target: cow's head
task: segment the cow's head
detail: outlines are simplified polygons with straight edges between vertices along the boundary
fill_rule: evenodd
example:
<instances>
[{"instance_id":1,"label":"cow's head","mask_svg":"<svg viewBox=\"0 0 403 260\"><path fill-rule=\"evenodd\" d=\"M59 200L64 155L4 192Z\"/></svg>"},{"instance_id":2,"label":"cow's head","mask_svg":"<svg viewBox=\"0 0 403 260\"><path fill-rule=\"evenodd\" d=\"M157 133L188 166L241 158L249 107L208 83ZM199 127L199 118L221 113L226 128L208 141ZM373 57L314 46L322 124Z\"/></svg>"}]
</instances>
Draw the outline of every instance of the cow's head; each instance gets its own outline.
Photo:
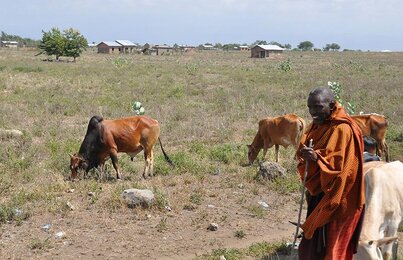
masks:
<instances>
[{"instance_id":1,"label":"cow's head","mask_svg":"<svg viewBox=\"0 0 403 260\"><path fill-rule=\"evenodd\" d=\"M71 177L72 179L76 178L79 170L86 170L88 167L88 161L86 160L81 156L77 154L73 154L75 155L70 155L70 163Z\"/></svg>"},{"instance_id":2,"label":"cow's head","mask_svg":"<svg viewBox=\"0 0 403 260\"><path fill-rule=\"evenodd\" d=\"M388 259L386 255L382 255L382 253L380 247L393 242L393 241L397 240L397 237L387 237L377 240L360 240L359 243L358 247L357 254L354 255L354 259L357 260L383 260L385 256L387 258L384 259ZM388 254L386 251L385 254Z\"/></svg>"},{"instance_id":3,"label":"cow's head","mask_svg":"<svg viewBox=\"0 0 403 260\"><path fill-rule=\"evenodd\" d=\"M249 165L252 165L255 160L256 159L259 152L260 151L255 148L255 147L251 145L247 145L248 151L248 161Z\"/></svg>"}]
</instances>

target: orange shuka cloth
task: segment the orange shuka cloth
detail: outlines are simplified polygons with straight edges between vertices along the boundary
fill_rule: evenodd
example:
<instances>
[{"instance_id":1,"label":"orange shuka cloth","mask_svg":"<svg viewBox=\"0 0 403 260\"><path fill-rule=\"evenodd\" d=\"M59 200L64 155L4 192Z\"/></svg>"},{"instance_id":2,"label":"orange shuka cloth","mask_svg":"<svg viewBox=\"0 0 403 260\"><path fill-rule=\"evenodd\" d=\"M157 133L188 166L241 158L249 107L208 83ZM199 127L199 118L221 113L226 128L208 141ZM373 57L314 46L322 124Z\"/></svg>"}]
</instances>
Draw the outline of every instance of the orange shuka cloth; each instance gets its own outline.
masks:
<instances>
[{"instance_id":1,"label":"orange shuka cloth","mask_svg":"<svg viewBox=\"0 0 403 260\"><path fill-rule=\"evenodd\" d=\"M309 139L313 139L314 149L318 158L317 162L309 161L306 183L306 187L310 194L315 196L323 192L324 196L319 203L301 226L304 232L305 239L311 239L316 229L334 220L339 220L352 215L359 209L363 207L365 200L363 172L363 141L361 131L354 121L344 112L344 109L337 102L335 108L328 121L321 125L312 124L302 138L298 151L302 148L303 144L307 145ZM298 168L302 181L304 177L305 167L306 162L297 151L297 156L299 160Z\"/></svg>"}]
</instances>

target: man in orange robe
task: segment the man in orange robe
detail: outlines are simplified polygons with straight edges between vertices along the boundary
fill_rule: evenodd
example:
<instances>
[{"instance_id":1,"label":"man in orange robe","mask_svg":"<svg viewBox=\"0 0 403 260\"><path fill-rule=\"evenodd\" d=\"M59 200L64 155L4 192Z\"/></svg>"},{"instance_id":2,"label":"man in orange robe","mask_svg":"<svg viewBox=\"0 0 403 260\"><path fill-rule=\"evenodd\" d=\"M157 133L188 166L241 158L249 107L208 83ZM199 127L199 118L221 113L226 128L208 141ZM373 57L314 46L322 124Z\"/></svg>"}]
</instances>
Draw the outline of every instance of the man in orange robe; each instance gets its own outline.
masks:
<instances>
[{"instance_id":1,"label":"man in orange robe","mask_svg":"<svg viewBox=\"0 0 403 260\"><path fill-rule=\"evenodd\" d=\"M309 112L314 120L302 139L297 154L299 161L298 170L303 180L307 163L308 164L306 181L305 185L309 193L307 216L305 221L301 226L304 234L299 246L299 259L315 260L320 259L351 259L356 250L358 242L365 200L363 170L363 140L361 132L358 126L335 100L333 93L329 88L321 87L309 92L308 103ZM307 147L309 139L313 139L313 148Z\"/></svg>"}]
</instances>

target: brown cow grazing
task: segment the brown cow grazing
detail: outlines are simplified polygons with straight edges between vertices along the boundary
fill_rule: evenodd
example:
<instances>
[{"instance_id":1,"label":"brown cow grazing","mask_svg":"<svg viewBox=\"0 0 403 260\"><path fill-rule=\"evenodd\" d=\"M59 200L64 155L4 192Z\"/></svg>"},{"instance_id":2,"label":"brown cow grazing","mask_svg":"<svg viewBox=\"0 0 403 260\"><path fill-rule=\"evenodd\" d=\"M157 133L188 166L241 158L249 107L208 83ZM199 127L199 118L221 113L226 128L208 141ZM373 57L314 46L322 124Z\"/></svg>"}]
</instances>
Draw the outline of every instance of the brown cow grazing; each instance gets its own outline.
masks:
<instances>
[{"instance_id":1,"label":"brown cow grazing","mask_svg":"<svg viewBox=\"0 0 403 260\"><path fill-rule=\"evenodd\" d=\"M105 120L99 116L93 116L89 122L86 134L84 139L77 154L71 155L70 165L71 173L71 178L77 177L77 173L80 169L85 170L87 174L92 168L104 165L105 161L110 157L114 168L117 174L117 180L122 178L119 168L117 153L122 152L129 154L132 160L140 152L144 149L145 164L143 176L145 178L153 175L153 148L158 139L165 158L171 165L172 163L163 148L159 137L160 129L158 121L144 116L136 116L112 120Z\"/></svg>"},{"instance_id":2,"label":"brown cow grazing","mask_svg":"<svg viewBox=\"0 0 403 260\"><path fill-rule=\"evenodd\" d=\"M389 160L389 154L388 147L385 140L386 132L388 125L387 117L374 113L369 114L353 115L351 116L359 126L364 136L369 136L375 139L377 143L377 155L381 156L384 154L386 162L390 161Z\"/></svg>"},{"instance_id":3,"label":"brown cow grazing","mask_svg":"<svg viewBox=\"0 0 403 260\"><path fill-rule=\"evenodd\" d=\"M269 147L275 146L275 150L276 162L278 162L278 156L279 144L286 148L290 145L293 145L296 149L298 146L301 138L304 132L305 126L305 121L301 118L294 114L285 114L287 115L272 118L268 117L263 119L259 121L259 126L258 131L251 145L248 145L248 160L250 165L254 162L261 149L263 148L263 158L264 160Z\"/></svg>"}]
</instances>

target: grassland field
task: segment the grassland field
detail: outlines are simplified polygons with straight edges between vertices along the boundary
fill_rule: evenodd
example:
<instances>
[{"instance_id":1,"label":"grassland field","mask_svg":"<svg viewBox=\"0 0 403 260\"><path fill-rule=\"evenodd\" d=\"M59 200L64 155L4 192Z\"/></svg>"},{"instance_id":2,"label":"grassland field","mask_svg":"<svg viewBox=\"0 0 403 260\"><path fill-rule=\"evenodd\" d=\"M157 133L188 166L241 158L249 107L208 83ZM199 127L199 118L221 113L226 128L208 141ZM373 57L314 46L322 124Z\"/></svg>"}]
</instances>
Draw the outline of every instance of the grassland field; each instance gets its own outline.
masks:
<instances>
[{"instance_id":1,"label":"grassland field","mask_svg":"<svg viewBox=\"0 0 403 260\"><path fill-rule=\"evenodd\" d=\"M259 118L294 113L310 122L306 101L308 92L315 87L327 85L328 80L341 83L343 100L355 104L355 112L378 113L388 117L389 125L386 141L389 145L392 160L403 160L403 53L351 52L286 52L280 56L267 59L252 59L249 52L198 51L161 56L148 56L136 54L108 55L87 51L74 62L47 62L34 51L0 49L0 129L19 129L25 134L19 138L2 137L0 151L0 258L18 259L81 258L187 259L191 258L212 259L218 254L225 255L227 259L255 259L269 253L273 248L265 243L263 232L270 233L285 220L295 218L299 195L299 183L293 159L294 149L280 147L280 164L288 170L288 176L271 183L255 179L256 167L240 167L246 160L246 145L251 143L256 132ZM133 101L140 101L145 108L147 116L157 119L161 126L161 139L168 154L177 166L173 169L165 162L160 149L156 146L155 179L142 180L143 158L141 152L133 163L127 155L119 155L124 181L117 182L110 178L101 179L91 178L73 182L64 179L69 175L69 155L77 152L85 134L88 121L93 115L101 115L105 118L115 118L133 115L132 107ZM156 204L152 208L130 209L120 200L120 193L126 188L150 188L156 193ZM41 226L47 222L67 233L61 242L42 230ZM216 221L222 227L222 237L205 231L207 224ZM271 211L262 210L255 203L260 200L270 201ZM283 238L272 233L270 243L283 242ZM205 207L210 205L221 205L212 213ZM114 178L113 166L108 162L108 174ZM163 237L167 246L157 250ZM270 150L267 158L274 161L274 152ZM124 238L138 241L129 245ZM75 206L74 210L66 206L67 202ZM164 209L167 205L173 209L170 213ZM263 247L253 251L252 245ZM139 246L140 240L149 245ZM237 247L234 252L226 248ZM83 235L82 230L92 235ZM107 230L118 230L114 234ZM115 241L116 247L109 246Z\"/></svg>"}]
</instances>

